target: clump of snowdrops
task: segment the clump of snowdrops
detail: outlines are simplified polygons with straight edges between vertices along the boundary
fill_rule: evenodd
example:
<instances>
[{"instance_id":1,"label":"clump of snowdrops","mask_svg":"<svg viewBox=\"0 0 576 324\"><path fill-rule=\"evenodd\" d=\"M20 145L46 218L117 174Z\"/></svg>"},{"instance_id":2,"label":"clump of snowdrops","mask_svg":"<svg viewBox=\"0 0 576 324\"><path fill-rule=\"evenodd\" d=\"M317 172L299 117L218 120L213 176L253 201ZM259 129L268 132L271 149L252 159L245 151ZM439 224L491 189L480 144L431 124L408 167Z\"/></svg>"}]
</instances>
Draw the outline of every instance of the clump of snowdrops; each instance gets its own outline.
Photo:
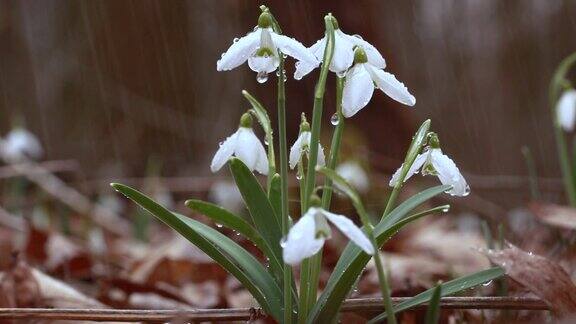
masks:
<instances>
[{"instance_id":1,"label":"clump of snowdrops","mask_svg":"<svg viewBox=\"0 0 576 324\"><path fill-rule=\"evenodd\" d=\"M415 212L416 208L435 196L446 193L456 196L467 196L470 188L453 161L442 151L438 135L430 130L431 120L424 121L409 144L404 162L390 179L391 193L376 225L371 220L356 189L335 171L346 119L354 116L367 106L376 89L403 105L414 106L417 101L405 85L385 69L387 64L381 53L371 44L359 36L346 34L332 14L325 15L325 35L308 49L298 41L283 34L278 22L267 7L262 6L255 30L234 41L217 62L217 71L233 70L246 63L255 72L258 82L266 84L272 74L277 77L277 122L274 126L264 105L246 91L241 91L251 108L240 115L238 129L220 143L211 163L211 172L218 172L227 164L251 217L248 221L218 205L194 199L185 202L189 208L210 218L216 223L233 230L255 244L267 258L264 264L232 240L208 225L170 211L136 190L121 184L111 184L115 189L134 201L181 234L211 257L244 285L248 289L264 311L280 323L329 323L337 319L340 307L358 279L367 263L373 258L377 268L385 312L372 320L395 322L395 313L431 300L466 289L501 276L502 269L493 268L447 282L398 305L392 305L387 277L379 251L383 244L404 226L426 215L448 211L448 204ZM320 71L315 90L310 123L303 112L299 128L299 137L289 149L286 137L286 77L285 64L289 57L296 60L294 78L299 80L318 67ZM334 228L350 239L322 292L318 297L318 288L323 246ZM329 115L333 129L333 136L327 153L319 140L323 117L325 85L329 74L336 78L336 106ZM406 180L418 173L437 176L441 184L418 193L398 205L396 200ZM352 203L361 221L360 227L347 217L330 211L331 196L335 188L345 193ZM288 215L288 177L295 177L299 180L300 216ZM255 118L265 134L263 141L253 132ZM253 171L266 176L265 185L261 185ZM295 278L296 268L300 277Z\"/></svg>"}]
</instances>

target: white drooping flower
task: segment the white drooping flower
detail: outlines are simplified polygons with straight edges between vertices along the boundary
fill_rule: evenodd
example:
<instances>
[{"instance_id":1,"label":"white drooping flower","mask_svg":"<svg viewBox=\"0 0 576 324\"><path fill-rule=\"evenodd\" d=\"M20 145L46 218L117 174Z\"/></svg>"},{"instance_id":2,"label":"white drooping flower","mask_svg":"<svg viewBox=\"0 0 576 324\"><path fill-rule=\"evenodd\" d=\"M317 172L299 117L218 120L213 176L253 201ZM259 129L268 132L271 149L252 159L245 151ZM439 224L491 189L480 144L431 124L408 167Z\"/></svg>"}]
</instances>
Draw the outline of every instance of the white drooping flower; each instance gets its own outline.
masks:
<instances>
[{"instance_id":1,"label":"white drooping flower","mask_svg":"<svg viewBox=\"0 0 576 324\"><path fill-rule=\"evenodd\" d=\"M357 162L353 161L348 161L338 165L335 170L337 174L338 174L357 190L364 193L369 190L370 183L369 178L364 169ZM336 184L337 188L338 186L337 182Z\"/></svg>"},{"instance_id":2,"label":"white drooping flower","mask_svg":"<svg viewBox=\"0 0 576 324\"><path fill-rule=\"evenodd\" d=\"M353 66L346 74L346 78L343 91L342 104L342 109L344 117L350 117L354 115L368 104L373 94L375 88L379 89L393 99L403 104L411 106L415 105L416 100L403 83L397 80L395 76L372 64L370 62L367 56L367 52L361 47L356 47Z\"/></svg>"},{"instance_id":3,"label":"white drooping flower","mask_svg":"<svg viewBox=\"0 0 576 324\"><path fill-rule=\"evenodd\" d=\"M239 158L251 171L255 170L262 174L267 175L269 169L266 151L259 139L255 135L251 126L252 120L249 114L245 113L241 119L240 126L237 131L222 142L211 163L211 171L216 172L222 168L232 156Z\"/></svg>"},{"instance_id":4,"label":"white drooping flower","mask_svg":"<svg viewBox=\"0 0 576 324\"><path fill-rule=\"evenodd\" d=\"M273 20L271 15L268 11L264 11L260 16L258 20L258 25L254 30L243 37L236 39L227 51L223 53L221 58L217 63L217 70L220 71L232 70L247 61L250 68L254 71L258 73L257 80L262 83L266 81L268 73L275 71L279 65L278 49L284 54L292 57L298 60L314 65L318 64L316 58L304 45L292 38L278 34L272 29Z\"/></svg>"},{"instance_id":5,"label":"white drooping flower","mask_svg":"<svg viewBox=\"0 0 576 324\"><path fill-rule=\"evenodd\" d=\"M557 119L559 124L565 131L570 132L574 130L576 119L576 90L571 89L564 92L561 96L557 103L556 108Z\"/></svg>"},{"instance_id":6,"label":"white drooping flower","mask_svg":"<svg viewBox=\"0 0 576 324\"><path fill-rule=\"evenodd\" d=\"M281 242L283 250L283 258L284 262L290 265L296 265L306 258L310 257L317 253L322 247L326 239L331 238L331 231L326 221L328 221L338 228L342 233L368 254L373 255L375 251L373 246L364 232L345 216L332 213L320 208L315 207L311 207L290 230L286 239Z\"/></svg>"},{"instance_id":7,"label":"white drooping flower","mask_svg":"<svg viewBox=\"0 0 576 324\"><path fill-rule=\"evenodd\" d=\"M332 17L334 28L334 48L333 55L329 70L341 76L352 66L354 59L354 49L357 45L365 50L367 57L369 63L381 69L385 68L386 64L385 60L378 50L371 44L364 40L358 35L349 35L343 32L339 27L336 19ZM296 70L293 77L298 80L309 73L318 66L323 59L327 39L326 35L309 48L318 61L316 64L311 64L305 61L300 61L296 63Z\"/></svg>"},{"instance_id":8,"label":"white drooping flower","mask_svg":"<svg viewBox=\"0 0 576 324\"><path fill-rule=\"evenodd\" d=\"M6 137L1 143L1 148L4 154L8 159L16 161L28 158L37 159L43 155L43 150L41 145L36 136L24 128L20 127L16 127L9 132Z\"/></svg>"},{"instance_id":9,"label":"white drooping flower","mask_svg":"<svg viewBox=\"0 0 576 324\"><path fill-rule=\"evenodd\" d=\"M297 139L292 146L290 150L289 159L289 164L291 169L294 169L301 159L304 154L308 155L311 137L310 126L306 120L304 114L302 116L302 121L300 127L300 133ZM325 156L323 148L319 142L318 145L317 166L325 166Z\"/></svg>"},{"instance_id":10,"label":"white drooping flower","mask_svg":"<svg viewBox=\"0 0 576 324\"><path fill-rule=\"evenodd\" d=\"M435 134L430 137L430 146L425 149L424 152L418 155L406 175L404 182L408 180L413 175L417 173L421 170L422 175L433 175L437 176L443 185L450 185L453 187L446 192L454 196L467 196L470 192L470 188L454 162L447 155L443 154L439 146L439 142ZM392 188L398 183L403 166L403 164L393 175L389 184Z\"/></svg>"},{"instance_id":11,"label":"white drooping flower","mask_svg":"<svg viewBox=\"0 0 576 324\"><path fill-rule=\"evenodd\" d=\"M210 188L209 195L210 199L223 208L233 212L237 212L241 211L244 206L243 198L237 186L234 182L228 181L224 181L220 180L213 183Z\"/></svg>"}]
</instances>

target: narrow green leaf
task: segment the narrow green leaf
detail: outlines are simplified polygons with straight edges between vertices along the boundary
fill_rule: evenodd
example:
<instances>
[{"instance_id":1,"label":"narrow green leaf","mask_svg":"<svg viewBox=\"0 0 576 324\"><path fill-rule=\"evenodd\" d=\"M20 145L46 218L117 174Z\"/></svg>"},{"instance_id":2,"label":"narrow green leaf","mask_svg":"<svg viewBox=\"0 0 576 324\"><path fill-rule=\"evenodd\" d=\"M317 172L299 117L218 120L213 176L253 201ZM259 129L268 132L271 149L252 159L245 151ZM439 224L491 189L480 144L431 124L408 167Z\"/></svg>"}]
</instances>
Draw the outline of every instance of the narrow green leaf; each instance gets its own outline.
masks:
<instances>
[{"instance_id":1,"label":"narrow green leaf","mask_svg":"<svg viewBox=\"0 0 576 324\"><path fill-rule=\"evenodd\" d=\"M257 179L241 160L232 157L229 162L230 168L236 183L241 193L252 218L253 223L259 233L267 242L278 259L281 260L282 256L280 244L282 237L281 226L279 220L268 198Z\"/></svg>"},{"instance_id":2,"label":"narrow green leaf","mask_svg":"<svg viewBox=\"0 0 576 324\"><path fill-rule=\"evenodd\" d=\"M276 215L278 218L278 222L281 223L280 214L281 216L281 207L282 209L281 202L282 204L281 197L281 179L280 175L276 173L272 178L269 188L268 196Z\"/></svg>"},{"instance_id":3,"label":"narrow green leaf","mask_svg":"<svg viewBox=\"0 0 576 324\"><path fill-rule=\"evenodd\" d=\"M208 217L217 223L236 231L240 234L244 236L256 245L269 259L270 267L277 279L282 278L282 265L280 261L273 252L271 247L258 233L254 227L240 217L234 214L229 211L211 203L192 199L185 202L186 206L195 211Z\"/></svg>"},{"instance_id":4,"label":"narrow green leaf","mask_svg":"<svg viewBox=\"0 0 576 324\"><path fill-rule=\"evenodd\" d=\"M331 322L338 313L340 306L356 280L371 257L365 253L353 243L349 243L344 250L328 281L324 290L311 312L308 323ZM451 188L451 186L437 186L425 190L411 197L390 212L390 214L376 225L374 232L377 242L381 245L400 229L394 225L406 217L410 212L423 203Z\"/></svg>"},{"instance_id":5,"label":"narrow green leaf","mask_svg":"<svg viewBox=\"0 0 576 324\"><path fill-rule=\"evenodd\" d=\"M440 303L442 287L439 283L434 289L429 304L427 308L425 324L437 324L439 319L440 313Z\"/></svg>"},{"instance_id":6,"label":"narrow green leaf","mask_svg":"<svg viewBox=\"0 0 576 324\"><path fill-rule=\"evenodd\" d=\"M451 295L474 287L486 282L496 279L504 275L504 270L499 267L496 267L477 272L473 274L464 276L447 282L440 285L441 287L441 295L442 297ZM428 302L433 296L435 288L431 288L419 294L408 300L396 305L394 309L396 313L407 310L418 305ZM386 318L386 314L382 313L368 322L370 324L381 322Z\"/></svg>"},{"instance_id":7,"label":"narrow green leaf","mask_svg":"<svg viewBox=\"0 0 576 324\"><path fill-rule=\"evenodd\" d=\"M217 231L206 225L192 219L171 212L155 202L147 196L132 188L121 184L112 184L113 188L135 202L178 232L208 255L226 270L238 279L251 293L265 311L277 319L281 319L282 309L282 294L279 287L272 277L260 263L249 253L233 241Z\"/></svg>"}]
</instances>

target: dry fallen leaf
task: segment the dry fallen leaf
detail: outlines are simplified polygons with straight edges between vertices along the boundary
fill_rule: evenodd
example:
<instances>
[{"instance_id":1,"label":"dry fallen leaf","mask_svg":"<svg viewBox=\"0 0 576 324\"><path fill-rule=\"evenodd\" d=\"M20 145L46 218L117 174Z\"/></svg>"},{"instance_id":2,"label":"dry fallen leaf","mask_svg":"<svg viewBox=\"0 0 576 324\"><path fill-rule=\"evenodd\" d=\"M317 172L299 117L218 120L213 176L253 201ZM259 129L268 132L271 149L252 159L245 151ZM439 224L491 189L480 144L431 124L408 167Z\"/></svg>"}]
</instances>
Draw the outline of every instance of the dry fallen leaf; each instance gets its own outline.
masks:
<instances>
[{"instance_id":1,"label":"dry fallen leaf","mask_svg":"<svg viewBox=\"0 0 576 324\"><path fill-rule=\"evenodd\" d=\"M576 229L576 208L571 207L552 204L548 204L537 202L533 202L529 204L529 208L534 214L538 219L547 224L558 227L566 229L572 230Z\"/></svg>"},{"instance_id":2,"label":"dry fallen leaf","mask_svg":"<svg viewBox=\"0 0 576 324\"><path fill-rule=\"evenodd\" d=\"M511 278L524 286L547 303L556 317L562 318L572 314L576 313L576 287L567 272L560 266L544 257L536 255L532 253L524 251L512 245L502 250L489 250L485 253L491 261L505 269L507 275Z\"/></svg>"}]
</instances>

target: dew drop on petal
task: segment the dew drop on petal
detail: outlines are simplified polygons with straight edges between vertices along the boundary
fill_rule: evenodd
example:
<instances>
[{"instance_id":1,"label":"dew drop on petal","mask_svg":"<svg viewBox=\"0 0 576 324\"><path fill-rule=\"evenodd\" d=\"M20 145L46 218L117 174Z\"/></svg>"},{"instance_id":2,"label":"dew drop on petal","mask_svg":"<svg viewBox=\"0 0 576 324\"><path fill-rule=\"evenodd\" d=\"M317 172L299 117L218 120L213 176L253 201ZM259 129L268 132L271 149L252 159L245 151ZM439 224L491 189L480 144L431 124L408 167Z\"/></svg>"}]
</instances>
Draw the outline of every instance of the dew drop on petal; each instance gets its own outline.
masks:
<instances>
[{"instance_id":1,"label":"dew drop on petal","mask_svg":"<svg viewBox=\"0 0 576 324\"><path fill-rule=\"evenodd\" d=\"M468 196L470 194L470 190L471 191L469 186L467 185L463 194L461 195L464 196Z\"/></svg>"},{"instance_id":2,"label":"dew drop on petal","mask_svg":"<svg viewBox=\"0 0 576 324\"><path fill-rule=\"evenodd\" d=\"M287 247L286 246L286 239L284 236L280 242L280 246L283 248Z\"/></svg>"},{"instance_id":3,"label":"dew drop on petal","mask_svg":"<svg viewBox=\"0 0 576 324\"><path fill-rule=\"evenodd\" d=\"M268 79L268 73L264 72L258 72L257 75L256 80L257 78L257 82L261 83L261 84L266 82Z\"/></svg>"},{"instance_id":4,"label":"dew drop on petal","mask_svg":"<svg viewBox=\"0 0 576 324\"><path fill-rule=\"evenodd\" d=\"M336 72L337 77L342 78L344 78L346 75L346 70L342 71L340 71Z\"/></svg>"},{"instance_id":5,"label":"dew drop on petal","mask_svg":"<svg viewBox=\"0 0 576 324\"><path fill-rule=\"evenodd\" d=\"M238 42L239 38L234 38L233 40L233 44L234 43Z\"/></svg>"},{"instance_id":6,"label":"dew drop on petal","mask_svg":"<svg viewBox=\"0 0 576 324\"><path fill-rule=\"evenodd\" d=\"M334 113L331 117L330 121L332 125L336 126L337 125L340 123L340 118L338 114L336 113Z\"/></svg>"},{"instance_id":7,"label":"dew drop on petal","mask_svg":"<svg viewBox=\"0 0 576 324\"><path fill-rule=\"evenodd\" d=\"M358 34L355 34L351 36L361 39L364 39Z\"/></svg>"}]
</instances>

